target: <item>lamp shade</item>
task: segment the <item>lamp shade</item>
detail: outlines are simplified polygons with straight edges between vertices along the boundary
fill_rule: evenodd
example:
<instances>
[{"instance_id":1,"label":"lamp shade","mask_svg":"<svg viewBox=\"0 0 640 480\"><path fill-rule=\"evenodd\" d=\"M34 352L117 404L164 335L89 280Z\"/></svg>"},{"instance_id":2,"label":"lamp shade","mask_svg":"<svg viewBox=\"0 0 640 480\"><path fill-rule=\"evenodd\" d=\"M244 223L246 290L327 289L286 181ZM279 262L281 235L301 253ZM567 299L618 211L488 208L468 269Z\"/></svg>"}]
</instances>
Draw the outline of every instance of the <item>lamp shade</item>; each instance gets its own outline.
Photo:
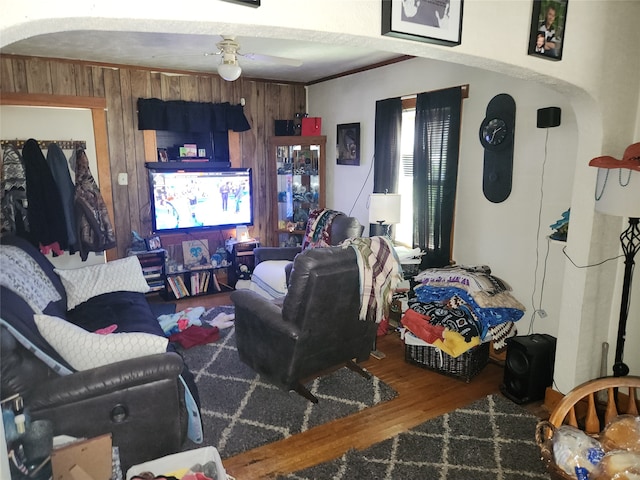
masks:
<instances>
[{"instance_id":1,"label":"lamp shade","mask_svg":"<svg viewBox=\"0 0 640 480\"><path fill-rule=\"evenodd\" d=\"M226 81L234 81L240 77L242 70L237 61L235 57L230 61L225 57L219 65L217 70L219 75Z\"/></svg>"},{"instance_id":2,"label":"lamp shade","mask_svg":"<svg viewBox=\"0 0 640 480\"><path fill-rule=\"evenodd\" d=\"M640 143L630 145L625 151L623 159L619 160L609 156L597 157L590 161L589 165L598 167L598 173L596 187L596 210L602 213L624 217L640 218Z\"/></svg>"},{"instance_id":3,"label":"lamp shade","mask_svg":"<svg viewBox=\"0 0 640 480\"><path fill-rule=\"evenodd\" d=\"M377 223L387 225L400 223L401 219L401 194L377 193L370 194L369 203L369 223Z\"/></svg>"}]
</instances>

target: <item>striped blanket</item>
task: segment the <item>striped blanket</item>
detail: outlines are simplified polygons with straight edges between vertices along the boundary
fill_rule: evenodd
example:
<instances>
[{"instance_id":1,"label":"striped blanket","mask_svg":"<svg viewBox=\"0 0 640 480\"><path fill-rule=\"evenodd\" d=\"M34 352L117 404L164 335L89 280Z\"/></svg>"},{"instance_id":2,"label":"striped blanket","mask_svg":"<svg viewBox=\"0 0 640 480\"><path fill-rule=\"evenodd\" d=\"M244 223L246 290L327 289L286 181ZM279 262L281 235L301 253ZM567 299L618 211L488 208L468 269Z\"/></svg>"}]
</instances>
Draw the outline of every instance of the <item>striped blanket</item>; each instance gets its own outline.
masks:
<instances>
[{"instance_id":1,"label":"striped blanket","mask_svg":"<svg viewBox=\"0 0 640 480\"><path fill-rule=\"evenodd\" d=\"M361 304L360 319L380 323L384 318L388 318L394 292L398 284L402 279L402 269L398 258L389 238L380 236L345 239L340 245L344 248L353 248L357 256L360 275Z\"/></svg>"}]
</instances>

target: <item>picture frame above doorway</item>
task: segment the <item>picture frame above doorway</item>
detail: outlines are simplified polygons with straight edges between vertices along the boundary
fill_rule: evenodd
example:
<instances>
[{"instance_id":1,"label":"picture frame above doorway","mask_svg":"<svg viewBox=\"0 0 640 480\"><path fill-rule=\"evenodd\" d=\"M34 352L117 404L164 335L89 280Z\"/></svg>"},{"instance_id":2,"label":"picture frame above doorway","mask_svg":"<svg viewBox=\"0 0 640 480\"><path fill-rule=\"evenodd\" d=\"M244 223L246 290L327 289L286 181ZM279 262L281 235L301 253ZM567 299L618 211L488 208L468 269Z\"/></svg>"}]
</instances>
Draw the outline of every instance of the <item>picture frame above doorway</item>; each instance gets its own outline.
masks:
<instances>
[{"instance_id":1,"label":"picture frame above doorway","mask_svg":"<svg viewBox=\"0 0 640 480\"><path fill-rule=\"evenodd\" d=\"M455 46L461 44L463 4L463 0L382 0L382 35L448 46Z\"/></svg>"},{"instance_id":2,"label":"picture frame above doorway","mask_svg":"<svg viewBox=\"0 0 640 480\"><path fill-rule=\"evenodd\" d=\"M337 125L337 135L336 156L338 165L360 165L360 123L351 123L347 124L341 124Z\"/></svg>"},{"instance_id":3,"label":"picture frame above doorway","mask_svg":"<svg viewBox=\"0 0 640 480\"><path fill-rule=\"evenodd\" d=\"M528 53L530 55L541 57L550 60L561 60L564 41L568 4L568 0L534 0L533 3Z\"/></svg>"},{"instance_id":4,"label":"picture frame above doorway","mask_svg":"<svg viewBox=\"0 0 640 480\"><path fill-rule=\"evenodd\" d=\"M233 3L237 3L243 5L255 7L259 7L261 3L261 0L225 0L225 1Z\"/></svg>"}]
</instances>

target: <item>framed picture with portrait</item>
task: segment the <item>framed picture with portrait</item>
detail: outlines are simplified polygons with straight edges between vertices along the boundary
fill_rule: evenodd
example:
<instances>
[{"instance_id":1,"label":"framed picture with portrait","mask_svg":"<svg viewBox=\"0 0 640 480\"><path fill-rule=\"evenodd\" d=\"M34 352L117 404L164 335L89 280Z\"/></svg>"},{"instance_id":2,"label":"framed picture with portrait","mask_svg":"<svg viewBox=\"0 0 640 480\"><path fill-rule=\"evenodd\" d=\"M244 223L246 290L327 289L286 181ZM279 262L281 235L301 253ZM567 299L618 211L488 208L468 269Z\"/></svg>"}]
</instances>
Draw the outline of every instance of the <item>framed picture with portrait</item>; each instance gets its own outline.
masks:
<instances>
[{"instance_id":1,"label":"framed picture with portrait","mask_svg":"<svg viewBox=\"0 0 640 480\"><path fill-rule=\"evenodd\" d=\"M337 144L336 148L337 162L338 165L360 165L360 123L350 123L337 125Z\"/></svg>"},{"instance_id":2,"label":"framed picture with portrait","mask_svg":"<svg viewBox=\"0 0 640 480\"><path fill-rule=\"evenodd\" d=\"M167 162L169 161L168 156L168 152L166 148L159 148L157 149L158 153L158 162Z\"/></svg>"},{"instance_id":3,"label":"framed picture with portrait","mask_svg":"<svg viewBox=\"0 0 640 480\"><path fill-rule=\"evenodd\" d=\"M145 242L147 250L151 251L163 248L162 247L161 240L159 236L153 236L145 238Z\"/></svg>"},{"instance_id":4,"label":"framed picture with portrait","mask_svg":"<svg viewBox=\"0 0 640 480\"><path fill-rule=\"evenodd\" d=\"M463 0L382 0L382 35L448 46L454 46L461 44Z\"/></svg>"},{"instance_id":5,"label":"framed picture with portrait","mask_svg":"<svg viewBox=\"0 0 640 480\"><path fill-rule=\"evenodd\" d=\"M533 4L528 54L541 57L551 60L561 60L566 22L567 14L568 0L534 0Z\"/></svg>"}]
</instances>

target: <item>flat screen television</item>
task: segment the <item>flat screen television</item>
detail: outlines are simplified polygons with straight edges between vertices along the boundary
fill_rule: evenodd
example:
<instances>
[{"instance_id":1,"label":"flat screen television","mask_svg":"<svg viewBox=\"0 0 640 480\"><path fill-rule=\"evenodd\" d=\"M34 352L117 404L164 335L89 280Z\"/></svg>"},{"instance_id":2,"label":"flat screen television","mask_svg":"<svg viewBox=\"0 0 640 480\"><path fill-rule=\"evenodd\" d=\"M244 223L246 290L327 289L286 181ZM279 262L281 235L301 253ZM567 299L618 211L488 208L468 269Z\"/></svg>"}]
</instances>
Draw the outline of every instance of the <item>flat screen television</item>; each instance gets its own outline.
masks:
<instances>
[{"instance_id":1,"label":"flat screen television","mask_svg":"<svg viewBox=\"0 0 640 480\"><path fill-rule=\"evenodd\" d=\"M148 170L151 210L152 231L156 234L232 228L238 225L253 225L253 207L252 172L250 168L222 168L213 162L159 162L145 164Z\"/></svg>"}]
</instances>

